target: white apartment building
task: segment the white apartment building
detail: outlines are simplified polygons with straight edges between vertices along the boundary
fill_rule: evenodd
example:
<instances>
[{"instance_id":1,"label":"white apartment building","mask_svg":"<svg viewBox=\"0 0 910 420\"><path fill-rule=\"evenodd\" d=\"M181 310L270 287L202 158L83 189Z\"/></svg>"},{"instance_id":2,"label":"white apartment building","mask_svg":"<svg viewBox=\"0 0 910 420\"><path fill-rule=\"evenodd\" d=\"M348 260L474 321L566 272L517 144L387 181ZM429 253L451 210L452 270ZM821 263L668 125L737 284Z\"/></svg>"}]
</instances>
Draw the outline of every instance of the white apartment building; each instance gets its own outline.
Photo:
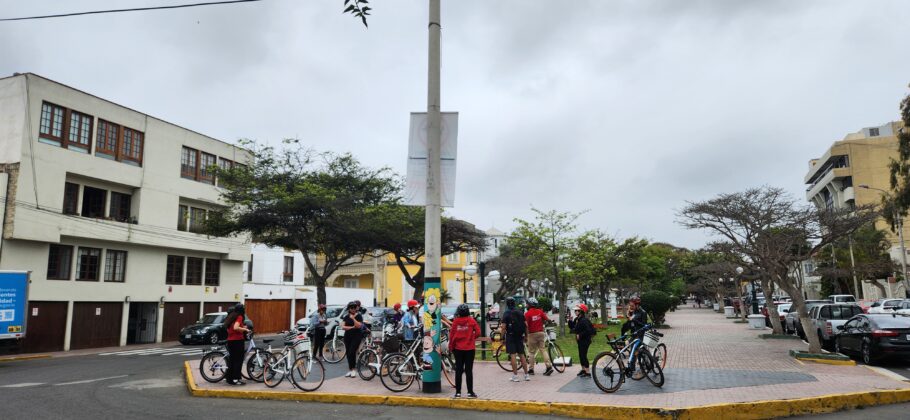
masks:
<instances>
[{"instance_id":1,"label":"white apartment building","mask_svg":"<svg viewBox=\"0 0 910 420\"><path fill-rule=\"evenodd\" d=\"M0 211L4 220L0 248L0 269L31 271L26 339L21 342L22 352L52 351L176 340L180 328L194 322L204 312L223 310L242 298L243 262L250 258L249 238L215 238L196 233L207 212L223 206L210 166L226 167L249 160L245 150L34 74L17 74L0 79Z\"/></svg>"}]
</instances>

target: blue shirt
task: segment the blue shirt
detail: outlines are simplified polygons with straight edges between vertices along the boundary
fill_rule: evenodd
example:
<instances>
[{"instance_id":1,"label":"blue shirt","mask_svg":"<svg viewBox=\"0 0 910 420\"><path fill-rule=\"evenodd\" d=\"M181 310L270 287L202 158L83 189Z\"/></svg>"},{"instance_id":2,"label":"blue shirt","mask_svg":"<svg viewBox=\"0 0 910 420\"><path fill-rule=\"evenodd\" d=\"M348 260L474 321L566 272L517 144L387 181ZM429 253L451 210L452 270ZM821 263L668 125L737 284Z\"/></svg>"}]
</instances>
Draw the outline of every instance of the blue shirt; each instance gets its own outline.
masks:
<instances>
[{"instance_id":1,"label":"blue shirt","mask_svg":"<svg viewBox=\"0 0 910 420\"><path fill-rule=\"evenodd\" d=\"M418 323L418 316L409 311L407 311L402 319L402 325L404 337L405 340L414 340L416 335L416 330Z\"/></svg>"}]
</instances>

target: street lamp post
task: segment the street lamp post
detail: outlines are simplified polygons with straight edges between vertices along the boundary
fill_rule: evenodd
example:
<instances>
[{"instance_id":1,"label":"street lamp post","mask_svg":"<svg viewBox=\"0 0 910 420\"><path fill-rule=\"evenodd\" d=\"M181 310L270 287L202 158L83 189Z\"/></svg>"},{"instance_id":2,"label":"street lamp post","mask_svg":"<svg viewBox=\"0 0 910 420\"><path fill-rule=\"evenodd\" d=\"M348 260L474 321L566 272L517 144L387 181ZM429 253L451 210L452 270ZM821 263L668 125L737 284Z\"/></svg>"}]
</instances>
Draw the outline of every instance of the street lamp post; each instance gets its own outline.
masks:
<instances>
[{"instance_id":1,"label":"street lamp post","mask_svg":"<svg viewBox=\"0 0 910 420\"><path fill-rule=\"evenodd\" d=\"M500 273L496 270L491 271L487 277L485 272L486 268L485 262L481 261L470 265L464 268L465 274L471 276L479 273L480 281L480 295L481 337L486 337L487 335L486 331L487 327L486 316L486 292L485 287L486 277L495 282L500 279ZM486 350L486 342L482 340L481 345L482 350ZM482 359L485 360L486 352L482 351Z\"/></svg>"},{"instance_id":2,"label":"street lamp post","mask_svg":"<svg viewBox=\"0 0 910 420\"><path fill-rule=\"evenodd\" d=\"M901 256L902 275L905 286L905 295L910 291L910 279L907 278L907 270L906 251L903 232L903 220L896 206L893 206L893 217L897 224L900 244ZM865 189L875 190L887 195L888 191L877 188L871 187L865 184L861 184L857 187Z\"/></svg>"}]
</instances>

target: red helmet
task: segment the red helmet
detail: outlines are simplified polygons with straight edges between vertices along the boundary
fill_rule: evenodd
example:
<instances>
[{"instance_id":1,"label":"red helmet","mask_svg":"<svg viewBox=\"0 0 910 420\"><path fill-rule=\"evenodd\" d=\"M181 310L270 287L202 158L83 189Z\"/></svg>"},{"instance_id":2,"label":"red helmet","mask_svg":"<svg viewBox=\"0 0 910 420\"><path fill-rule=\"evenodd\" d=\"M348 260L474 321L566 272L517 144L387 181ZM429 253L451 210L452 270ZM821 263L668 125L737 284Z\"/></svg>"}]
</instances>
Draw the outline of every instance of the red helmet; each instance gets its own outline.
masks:
<instances>
[{"instance_id":1,"label":"red helmet","mask_svg":"<svg viewBox=\"0 0 910 420\"><path fill-rule=\"evenodd\" d=\"M395 303L393 307L395 311L400 310L401 306L401 304L399 303Z\"/></svg>"},{"instance_id":2,"label":"red helmet","mask_svg":"<svg viewBox=\"0 0 910 420\"><path fill-rule=\"evenodd\" d=\"M575 306L575 310L580 311L584 313L586 313L588 312L588 308L586 304L582 303Z\"/></svg>"},{"instance_id":3,"label":"red helmet","mask_svg":"<svg viewBox=\"0 0 910 420\"><path fill-rule=\"evenodd\" d=\"M416 300L412 299L408 301L407 305L409 309L418 306L418 302Z\"/></svg>"}]
</instances>

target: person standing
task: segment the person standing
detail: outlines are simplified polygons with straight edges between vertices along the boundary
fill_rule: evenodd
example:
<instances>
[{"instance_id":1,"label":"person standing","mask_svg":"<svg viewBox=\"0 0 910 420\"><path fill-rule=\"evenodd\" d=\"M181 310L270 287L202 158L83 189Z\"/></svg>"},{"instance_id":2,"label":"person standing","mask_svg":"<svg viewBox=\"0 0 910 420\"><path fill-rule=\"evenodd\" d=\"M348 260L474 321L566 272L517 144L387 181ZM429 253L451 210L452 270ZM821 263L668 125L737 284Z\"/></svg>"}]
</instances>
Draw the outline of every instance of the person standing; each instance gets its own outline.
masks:
<instances>
[{"instance_id":1,"label":"person standing","mask_svg":"<svg viewBox=\"0 0 910 420\"><path fill-rule=\"evenodd\" d=\"M347 313L342 320L342 327L344 331L344 343L347 350L347 359L349 371L345 376L352 378L357 376L355 370L357 355L357 350L360 345L362 337L363 319L358 309L358 305L354 302L350 302L347 306Z\"/></svg>"},{"instance_id":2,"label":"person standing","mask_svg":"<svg viewBox=\"0 0 910 420\"><path fill-rule=\"evenodd\" d=\"M402 319L402 332L404 340L409 343L416 339L416 332L419 327L418 307L419 305L417 301L412 299L408 301L408 309Z\"/></svg>"},{"instance_id":3,"label":"person standing","mask_svg":"<svg viewBox=\"0 0 910 420\"><path fill-rule=\"evenodd\" d=\"M579 359L582 370L576 375L583 378L592 376L588 371L589 367L588 350L591 344L592 338L596 332L590 321L587 317L588 307L583 303L575 306L575 326L573 331L576 335L576 339L579 352Z\"/></svg>"},{"instance_id":4,"label":"person standing","mask_svg":"<svg viewBox=\"0 0 910 420\"><path fill-rule=\"evenodd\" d=\"M243 304L236 304L225 320L224 325L227 332L228 368L226 375L226 382L230 385L242 385L246 384L241 380L241 368L244 361L245 348L244 350L245 334L251 331L244 325L245 308Z\"/></svg>"},{"instance_id":5,"label":"person standing","mask_svg":"<svg viewBox=\"0 0 910 420\"><path fill-rule=\"evenodd\" d=\"M395 303L393 307L394 311L394 313L392 317L392 321L395 323L396 327L400 322L404 315L404 313L401 309L401 304L399 303Z\"/></svg>"},{"instance_id":6,"label":"person standing","mask_svg":"<svg viewBox=\"0 0 910 420\"><path fill-rule=\"evenodd\" d=\"M477 398L473 386L473 365L475 354L476 338L481 335L479 326L475 320L470 314L469 306L465 304L460 304L456 311L456 316L452 323L450 330L449 343L449 351L453 353L455 357L455 382L456 392L453 398L461 398L462 382L462 374L463 372L466 380L468 398L472 399Z\"/></svg>"},{"instance_id":7,"label":"person standing","mask_svg":"<svg viewBox=\"0 0 910 420\"><path fill-rule=\"evenodd\" d=\"M520 359L521 367L525 374L524 377L525 381L530 381L525 353L524 345L527 328L525 319L521 311L516 308L516 303L513 297L508 297L506 300L507 309L502 319L501 326L502 331L505 338L506 350L510 357L513 375L511 379L512 382L519 382L517 366L517 359Z\"/></svg>"},{"instance_id":8,"label":"person standing","mask_svg":"<svg viewBox=\"0 0 910 420\"><path fill-rule=\"evenodd\" d=\"M317 359L323 359L323 350L327 332L326 328L327 324L326 311L326 305L320 303L317 310L310 317L310 334L313 344L314 354Z\"/></svg>"},{"instance_id":9,"label":"person standing","mask_svg":"<svg viewBox=\"0 0 910 420\"><path fill-rule=\"evenodd\" d=\"M529 371L529 375L534 375L534 363L538 351L542 354L546 369L543 375L548 376L553 373L552 363L546 348L546 333L544 329L544 323L549 320L545 312L539 308L539 304L536 298L532 297L528 299L529 310L525 314L525 320L527 325L528 343L528 357L530 366Z\"/></svg>"}]
</instances>

